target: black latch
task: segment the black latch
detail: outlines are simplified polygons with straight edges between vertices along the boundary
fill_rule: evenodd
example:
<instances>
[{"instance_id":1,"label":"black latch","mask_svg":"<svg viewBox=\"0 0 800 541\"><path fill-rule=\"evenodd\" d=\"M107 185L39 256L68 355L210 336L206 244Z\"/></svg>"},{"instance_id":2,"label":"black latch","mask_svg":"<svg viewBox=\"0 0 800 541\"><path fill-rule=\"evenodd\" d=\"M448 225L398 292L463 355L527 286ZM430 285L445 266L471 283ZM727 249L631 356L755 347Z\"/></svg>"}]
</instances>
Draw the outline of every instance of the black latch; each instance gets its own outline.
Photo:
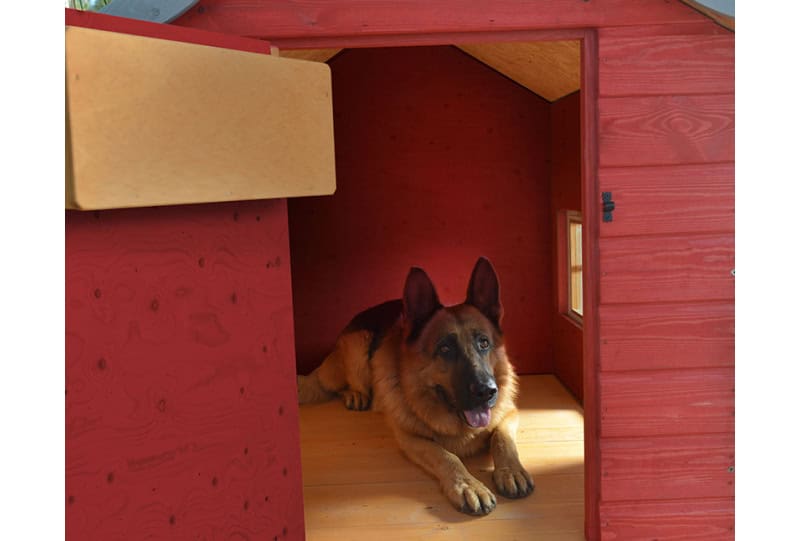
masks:
<instances>
[{"instance_id":1,"label":"black latch","mask_svg":"<svg viewBox=\"0 0 800 541\"><path fill-rule=\"evenodd\" d=\"M612 196L611 192L602 192L603 210L603 222L611 222L613 219L612 213L615 209L615 203L612 199L611 200Z\"/></svg>"}]
</instances>

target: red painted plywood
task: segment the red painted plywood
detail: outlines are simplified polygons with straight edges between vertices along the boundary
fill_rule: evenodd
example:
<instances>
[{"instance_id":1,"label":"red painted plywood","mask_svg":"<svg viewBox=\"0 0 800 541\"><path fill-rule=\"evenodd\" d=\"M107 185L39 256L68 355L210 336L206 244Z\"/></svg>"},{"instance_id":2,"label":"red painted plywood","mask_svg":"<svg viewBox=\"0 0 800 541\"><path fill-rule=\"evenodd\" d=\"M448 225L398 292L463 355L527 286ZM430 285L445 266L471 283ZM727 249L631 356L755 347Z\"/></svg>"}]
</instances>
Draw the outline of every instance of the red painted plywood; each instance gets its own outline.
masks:
<instances>
[{"instance_id":1,"label":"red painted plywood","mask_svg":"<svg viewBox=\"0 0 800 541\"><path fill-rule=\"evenodd\" d=\"M606 541L652 541L656 538L660 541L732 541L734 537L734 510L733 499L696 499L687 495L677 501L645 502L627 501L601 504L600 511L602 515L601 530L601 540Z\"/></svg>"},{"instance_id":2,"label":"red painted plywood","mask_svg":"<svg viewBox=\"0 0 800 541\"><path fill-rule=\"evenodd\" d=\"M656 36L650 35L625 38L606 36L601 31L600 50L600 62L602 66L599 81L600 96L649 95L676 95L714 93L732 93L734 88L734 37L732 33L725 35L688 35Z\"/></svg>"},{"instance_id":3,"label":"red painted plywood","mask_svg":"<svg viewBox=\"0 0 800 541\"><path fill-rule=\"evenodd\" d=\"M734 96L730 94L715 95L678 95L643 97L600 98L598 103L599 113L599 163L600 167L719 162L732 162L734 158Z\"/></svg>"},{"instance_id":4,"label":"red painted plywood","mask_svg":"<svg viewBox=\"0 0 800 541\"><path fill-rule=\"evenodd\" d=\"M129 34L160 39L217 47L228 49L267 54L271 53L269 41L250 39L234 35L166 24L162 24L123 17L107 15L90 11L83 11L71 9L65 9L65 26L77 26L124 34Z\"/></svg>"},{"instance_id":5,"label":"red painted plywood","mask_svg":"<svg viewBox=\"0 0 800 541\"><path fill-rule=\"evenodd\" d=\"M581 184L580 93L575 93L551 104L551 210L553 232L564 225L557 222L564 217L559 212L571 210L580 212L582 207L581 196ZM558 245L559 235L555 234L553 239L558 244L554 246L554 286L559 289L553 291L553 372L579 400L583 401L583 334L581 328L561 313L559 295L566 296L567 282L567 263L564 257L558 257L559 252L565 256L566 252L565 246Z\"/></svg>"},{"instance_id":6,"label":"red painted plywood","mask_svg":"<svg viewBox=\"0 0 800 541\"><path fill-rule=\"evenodd\" d=\"M628 438L663 435L718 434L728 434L734 432L734 368L723 368L639 371L631 372L600 372L600 393L603 398L601 408L601 442L606 438Z\"/></svg>"},{"instance_id":7,"label":"red painted plywood","mask_svg":"<svg viewBox=\"0 0 800 541\"><path fill-rule=\"evenodd\" d=\"M601 237L665 234L733 232L735 215L734 186L734 163L643 167L601 168L598 173L601 190L611 192L616 205L613 222L602 223L600 230Z\"/></svg>"},{"instance_id":8,"label":"red painted plywood","mask_svg":"<svg viewBox=\"0 0 800 541\"><path fill-rule=\"evenodd\" d=\"M286 208L285 200L155 208L88 213L66 212L66 539L142 539L303 538L303 521Z\"/></svg>"},{"instance_id":9,"label":"red painted plywood","mask_svg":"<svg viewBox=\"0 0 800 541\"><path fill-rule=\"evenodd\" d=\"M471 0L405 0L401 2L386 0L338 0L334 3L326 0L302 0L290 2L279 0L203 0L178 20L177 24L241 35L274 38L348 36L537 29L557 29L656 23L701 22L706 20L704 16L679 2L665 2L661 0L606 0L602 2L576 2L572 0L540 0L534 3L523 3L512 0L496 0L490 3L477 3Z\"/></svg>"},{"instance_id":10,"label":"red painted plywood","mask_svg":"<svg viewBox=\"0 0 800 541\"><path fill-rule=\"evenodd\" d=\"M463 302L471 269L480 254L489 257L499 274L505 311L505 333L509 352L521 373L551 372L551 274L552 248L547 157L549 153L549 104L451 46L417 48L349 50L331 62L337 159L337 192L333 197L293 199L289 202L298 368L305 373L319 364L351 317L365 308L399 296L410 265L423 266L435 283L443 303L452 304Z\"/></svg>"},{"instance_id":11,"label":"red painted plywood","mask_svg":"<svg viewBox=\"0 0 800 541\"><path fill-rule=\"evenodd\" d=\"M601 440L602 474L601 473L603 502L617 501L678 500L690 494L693 498L733 498L734 492L734 436L732 432L727 434L655 437L627 439L615 438Z\"/></svg>"},{"instance_id":12,"label":"red painted plywood","mask_svg":"<svg viewBox=\"0 0 800 541\"><path fill-rule=\"evenodd\" d=\"M600 308L601 333L600 368L604 371L693 368L734 366L734 304L730 302L704 302L700 303L649 304L632 306L626 305L605 305Z\"/></svg>"},{"instance_id":13,"label":"red painted plywood","mask_svg":"<svg viewBox=\"0 0 800 541\"><path fill-rule=\"evenodd\" d=\"M600 263L602 271L600 287L600 296L602 304L693 301L730 300L734 299L734 277L731 272L734 268L734 239L732 234L687 234L683 236L621 237L600 239Z\"/></svg>"}]
</instances>

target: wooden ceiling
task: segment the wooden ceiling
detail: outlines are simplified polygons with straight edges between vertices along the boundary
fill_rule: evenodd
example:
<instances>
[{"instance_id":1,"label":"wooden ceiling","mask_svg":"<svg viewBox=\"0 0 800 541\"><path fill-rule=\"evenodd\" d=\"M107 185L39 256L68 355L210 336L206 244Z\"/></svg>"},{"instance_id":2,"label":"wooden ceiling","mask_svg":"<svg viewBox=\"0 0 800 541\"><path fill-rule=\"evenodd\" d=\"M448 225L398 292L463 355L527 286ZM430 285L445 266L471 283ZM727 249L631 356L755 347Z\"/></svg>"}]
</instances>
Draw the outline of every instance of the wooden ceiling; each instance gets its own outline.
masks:
<instances>
[{"instance_id":1,"label":"wooden ceiling","mask_svg":"<svg viewBox=\"0 0 800 541\"><path fill-rule=\"evenodd\" d=\"M457 46L462 51L547 100L553 102L580 89L580 45L578 41L546 41L542 42L526 42L478 44ZM326 63L342 49L321 49L289 50L283 49L279 51L280 56Z\"/></svg>"}]
</instances>

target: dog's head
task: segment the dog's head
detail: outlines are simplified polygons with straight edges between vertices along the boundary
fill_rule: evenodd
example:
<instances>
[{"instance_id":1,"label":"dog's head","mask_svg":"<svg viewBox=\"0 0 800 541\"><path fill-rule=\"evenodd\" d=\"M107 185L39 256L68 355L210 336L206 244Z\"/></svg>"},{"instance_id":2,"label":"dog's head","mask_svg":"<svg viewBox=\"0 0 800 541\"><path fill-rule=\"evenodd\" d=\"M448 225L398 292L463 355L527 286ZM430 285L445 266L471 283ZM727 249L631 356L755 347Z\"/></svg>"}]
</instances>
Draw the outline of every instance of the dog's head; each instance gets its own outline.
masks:
<instances>
[{"instance_id":1,"label":"dog's head","mask_svg":"<svg viewBox=\"0 0 800 541\"><path fill-rule=\"evenodd\" d=\"M488 259L482 257L476 263L471 276L464 303L446 308L441 304L432 281L421 268L412 268L406 280L403 299L404 337L407 354L404 362L414 364L406 368L412 369L418 386L472 428L487 427L491 418L491 409L497 402L499 392L495 369L505 358L501 328L502 308L497 275Z\"/></svg>"}]
</instances>

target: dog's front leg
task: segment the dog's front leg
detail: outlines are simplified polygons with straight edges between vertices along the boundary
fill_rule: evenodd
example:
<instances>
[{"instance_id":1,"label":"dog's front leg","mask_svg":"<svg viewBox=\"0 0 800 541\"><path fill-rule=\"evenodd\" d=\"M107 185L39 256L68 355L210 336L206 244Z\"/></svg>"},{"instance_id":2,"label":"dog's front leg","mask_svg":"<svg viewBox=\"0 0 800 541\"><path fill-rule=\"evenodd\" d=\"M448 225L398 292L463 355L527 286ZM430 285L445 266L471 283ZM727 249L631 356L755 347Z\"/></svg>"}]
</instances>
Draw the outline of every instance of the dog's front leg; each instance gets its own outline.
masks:
<instances>
[{"instance_id":1,"label":"dog's front leg","mask_svg":"<svg viewBox=\"0 0 800 541\"><path fill-rule=\"evenodd\" d=\"M493 479L498 490L503 496L510 498L520 498L528 495L534 490L534 483L530 475L521 464L516 446L516 433L518 425L518 412L515 410L507 415L496 428L491 439L491 451L495 467L493 475Z\"/></svg>"},{"instance_id":2,"label":"dog's front leg","mask_svg":"<svg viewBox=\"0 0 800 541\"><path fill-rule=\"evenodd\" d=\"M472 515L486 515L496 507L496 499L493 493L480 481L471 475L458 457L433 441L405 433L396 433L397 440L404 453L413 461L438 479L443 491L452 504L460 511Z\"/></svg>"}]
</instances>

